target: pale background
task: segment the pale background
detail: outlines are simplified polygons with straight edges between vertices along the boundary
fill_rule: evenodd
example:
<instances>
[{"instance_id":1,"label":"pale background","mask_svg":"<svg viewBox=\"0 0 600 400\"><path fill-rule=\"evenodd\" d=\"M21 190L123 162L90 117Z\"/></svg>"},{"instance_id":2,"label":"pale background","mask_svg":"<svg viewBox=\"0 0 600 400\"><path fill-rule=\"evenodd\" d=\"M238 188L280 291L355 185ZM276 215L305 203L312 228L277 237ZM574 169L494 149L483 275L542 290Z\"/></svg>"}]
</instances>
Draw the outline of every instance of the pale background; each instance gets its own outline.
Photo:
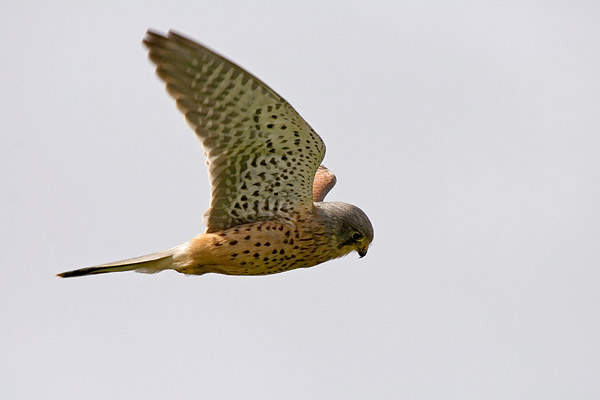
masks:
<instances>
[{"instance_id":1,"label":"pale background","mask_svg":"<svg viewBox=\"0 0 600 400\"><path fill-rule=\"evenodd\" d=\"M267 1L109 2L3 1L0 10L1 59L0 66L0 139L2 274L0 282L0 399L599 399L600 395L600 3L592 1L459 1L331 2L302 0L297 2ZM172 27L206 44L246 67L290 101L320 134L329 148L324 163L338 175L338 184L328 198L358 205L372 218L376 234L369 256L360 260L354 255L313 268L266 277L184 276L170 271L155 275L128 273L61 280L54 273L159 251L185 241L204 230L201 219L210 197L201 148L154 74L140 42L148 26L164 31Z\"/></svg>"}]
</instances>

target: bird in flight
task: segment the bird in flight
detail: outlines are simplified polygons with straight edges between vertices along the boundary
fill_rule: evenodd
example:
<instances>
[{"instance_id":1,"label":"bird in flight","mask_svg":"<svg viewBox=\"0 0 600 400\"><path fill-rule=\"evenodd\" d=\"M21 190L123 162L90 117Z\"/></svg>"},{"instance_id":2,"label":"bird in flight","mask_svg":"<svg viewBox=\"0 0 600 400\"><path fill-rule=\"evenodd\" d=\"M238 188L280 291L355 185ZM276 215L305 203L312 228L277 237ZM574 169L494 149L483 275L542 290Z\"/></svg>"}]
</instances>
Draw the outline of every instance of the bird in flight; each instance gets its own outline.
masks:
<instances>
[{"instance_id":1,"label":"bird in flight","mask_svg":"<svg viewBox=\"0 0 600 400\"><path fill-rule=\"evenodd\" d=\"M211 188L210 208L205 215L206 232L179 246L149 255L61 273L60 278L133 270L150 274L170 269L186 274L201 275L207 273L235 275L264 275L313 266L357 251L360 257L365 256L374 236L372 224L364 212L356 206L340 202L323 202L324 198L336 182L335 175L321 164L325 153L325 146L321 138L285 100L261 81L237 65L203 46L172 31L165 35L149 29L143 42L149 51L149 58L156 66L156 73L165 82L167 90L202 143L207 159Z\"/></svg>"}]
</instances>

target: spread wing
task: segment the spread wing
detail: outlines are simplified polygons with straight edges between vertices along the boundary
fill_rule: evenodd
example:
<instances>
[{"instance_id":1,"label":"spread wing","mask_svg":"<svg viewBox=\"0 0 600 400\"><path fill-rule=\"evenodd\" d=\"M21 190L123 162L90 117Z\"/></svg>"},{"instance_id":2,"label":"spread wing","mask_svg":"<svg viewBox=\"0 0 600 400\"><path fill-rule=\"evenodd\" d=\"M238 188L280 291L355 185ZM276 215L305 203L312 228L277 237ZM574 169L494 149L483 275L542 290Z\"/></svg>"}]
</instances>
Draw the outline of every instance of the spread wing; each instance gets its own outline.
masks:
<instances>
[{"instance_id":1,"label":"spread wing","mask_svg":"<svg viewBox=\"0 0 600 400\"><path fill-rule=\"evenodd\" d=\"M323 201L325 197L328 193L335 185L337 180L334 174L328 169L322 165L318 167L318 169L314 178L313 187L313 202L319 202Z\"/></svg>"},{"instance_id":2,"label":"spread wing","mask_svg":"<svg viewBox=\"0 0 600 400\"><path fill-rule=\"evenodd\" d=\"M157 74L166 84L167 91L172 96L201 141L206 154L212 190L210 207L206 215L207 232L214 232L252 221L277 218L294 220L296 212L313 208L313 179L325 153L324 142L293 108L275 92L248 72L205 47L171 31L166 36L149 30L143 42L149 48L149 57L156 65Z\"/></svg>"}]
</instances>

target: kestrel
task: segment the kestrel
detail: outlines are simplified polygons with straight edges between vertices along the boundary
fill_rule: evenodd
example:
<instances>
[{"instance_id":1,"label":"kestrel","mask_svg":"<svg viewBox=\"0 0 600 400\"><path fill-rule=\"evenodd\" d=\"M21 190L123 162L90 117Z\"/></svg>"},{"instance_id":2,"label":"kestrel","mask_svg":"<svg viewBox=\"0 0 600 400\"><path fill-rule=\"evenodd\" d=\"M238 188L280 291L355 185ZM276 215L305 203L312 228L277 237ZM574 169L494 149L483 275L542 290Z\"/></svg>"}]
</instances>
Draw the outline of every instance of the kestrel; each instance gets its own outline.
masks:
<instances>
[{"instance_id":1,"label":"kestrel","mask_svg":"<svg viewBox=\"0 0 600 400\"><path fill-rule=\"evenodd\" d=\"M313 266L346 255L355 250L361 257L365 256L374 236L373 227L366 214L356 206L340 202L322 202L336 182L335 175L321 164L326 148L321 138L285 100L261 81L240 67L205 47L172 31L165 35L149 30L143 42L149 50L149 59L156 64L156 72L202 143L207 159L212 193L210 207L205 216L206 232L179 246L153 254L92 267L61 273L60 278L132 270L149 273L170 269L186 274L218 273L232 275L264 275Z\"/></svg>"}]
</instances>

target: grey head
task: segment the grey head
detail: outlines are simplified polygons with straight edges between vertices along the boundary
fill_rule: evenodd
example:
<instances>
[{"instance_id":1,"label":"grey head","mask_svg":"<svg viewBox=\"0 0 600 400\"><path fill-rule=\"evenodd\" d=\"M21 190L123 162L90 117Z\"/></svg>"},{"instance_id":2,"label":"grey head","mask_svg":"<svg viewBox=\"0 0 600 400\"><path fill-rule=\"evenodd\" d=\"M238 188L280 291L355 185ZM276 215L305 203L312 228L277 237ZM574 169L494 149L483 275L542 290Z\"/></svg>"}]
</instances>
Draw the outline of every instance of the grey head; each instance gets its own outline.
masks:
<instances>
[{"instance_id":1,"label":"grey head","mask_svg":"<svg viewBox=\"0 0 600 400\"><path fill-rule=\"evenodd\" d=\"M340 256L348 253L353 250L356 250L361 258L365 256L370 245L374 237L374 232L372 224L366 214L359 208L350 204L339 202L323 202L314 204L327 228L328 233L334 237L338 248L341 252Z\"/></svg>"}]
</instances>

